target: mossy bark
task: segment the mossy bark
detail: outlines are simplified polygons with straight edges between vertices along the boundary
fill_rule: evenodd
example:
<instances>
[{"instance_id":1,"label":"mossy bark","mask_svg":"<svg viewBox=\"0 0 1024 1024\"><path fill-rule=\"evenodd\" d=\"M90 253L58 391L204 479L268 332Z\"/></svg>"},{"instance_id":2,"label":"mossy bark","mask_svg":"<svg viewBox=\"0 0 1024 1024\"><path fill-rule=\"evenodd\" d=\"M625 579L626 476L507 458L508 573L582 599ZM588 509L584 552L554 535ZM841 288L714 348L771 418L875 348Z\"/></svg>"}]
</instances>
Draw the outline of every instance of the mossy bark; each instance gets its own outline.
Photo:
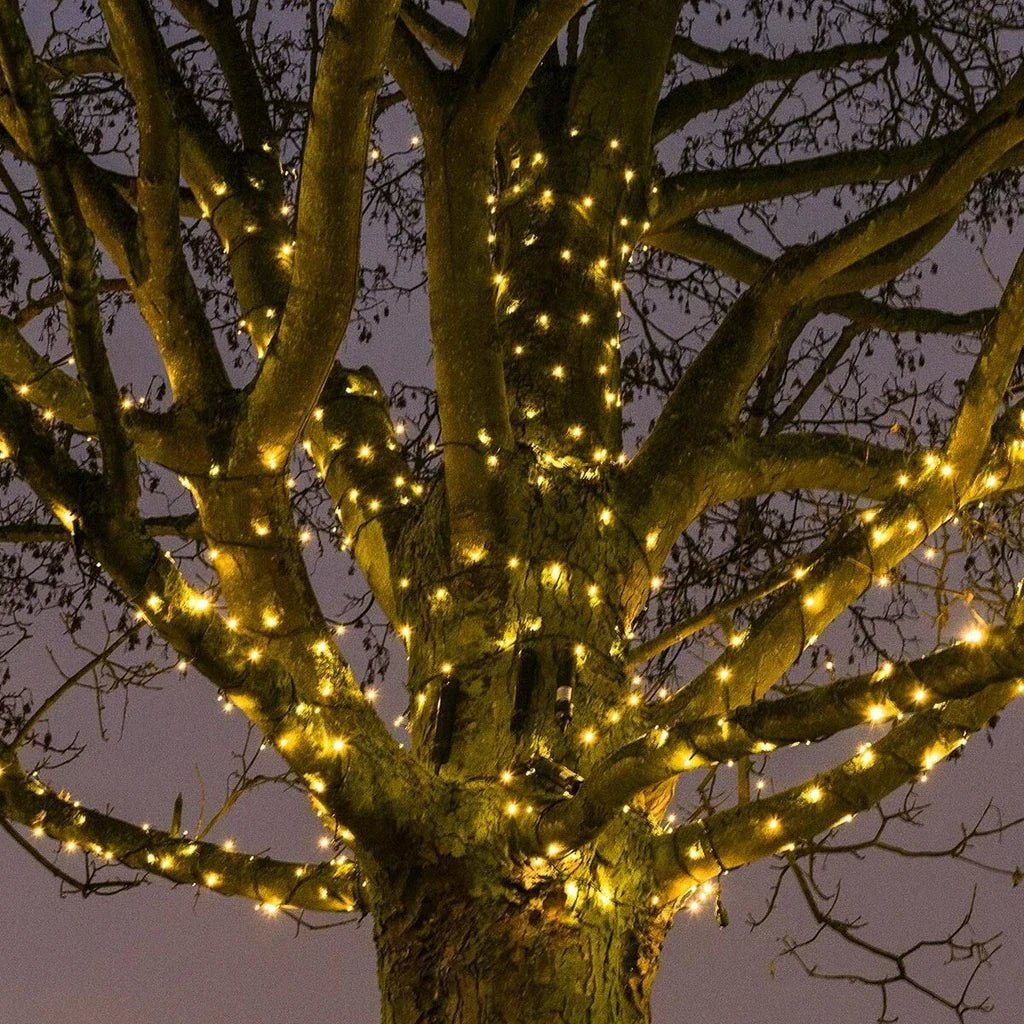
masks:
<instances>
[{"instance_id":1,"label":"mossy bark","mask_svg":"<svg viewBox=\"0 0 1024 1024\"><path fill-rule=\"evenodd\" d=\"M469 893L457 867L449 865L420 878L407 877L406 885L375 910L375 932L382 1003L381 1024L645 1024L650 1021L650 995L665 930L656 923L644 926L619 906L603 906L583 894L571 901L559 886L531 899Z\"/></svg>"}]
</instances>

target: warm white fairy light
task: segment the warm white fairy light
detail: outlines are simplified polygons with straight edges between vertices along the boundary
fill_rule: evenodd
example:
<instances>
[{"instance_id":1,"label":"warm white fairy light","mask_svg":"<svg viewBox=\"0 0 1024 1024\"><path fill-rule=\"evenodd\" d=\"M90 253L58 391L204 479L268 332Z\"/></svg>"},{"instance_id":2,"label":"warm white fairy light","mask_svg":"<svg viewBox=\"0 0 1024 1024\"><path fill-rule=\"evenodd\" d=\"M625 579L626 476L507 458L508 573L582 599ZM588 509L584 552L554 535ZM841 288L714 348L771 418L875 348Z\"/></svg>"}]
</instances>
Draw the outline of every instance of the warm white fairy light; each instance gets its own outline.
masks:
<instances>
[{"instance_id":1,"label":"warm white fairy light","mask_svg":"<svg viewBox=\"0 0 1024 1024\"><path fill-rule=\"evenodd\" d=\"M557 586L565 580L567 573L565 566L558 562L551 562L544 567L541 576L542 582L549 586Z\"/></svg>"},{"instance_id":2,"label":"warm white fairy light","mask_svg":"<svg viewBox=\"0 0 1024 1024\"><path fill-rule=\"evenodd\" d=\"M962 636L963 642L969 645L978 645L984 642L986 635L985 630L978 625L974 625L965 630Z\"/></svg>"}]
</instances>

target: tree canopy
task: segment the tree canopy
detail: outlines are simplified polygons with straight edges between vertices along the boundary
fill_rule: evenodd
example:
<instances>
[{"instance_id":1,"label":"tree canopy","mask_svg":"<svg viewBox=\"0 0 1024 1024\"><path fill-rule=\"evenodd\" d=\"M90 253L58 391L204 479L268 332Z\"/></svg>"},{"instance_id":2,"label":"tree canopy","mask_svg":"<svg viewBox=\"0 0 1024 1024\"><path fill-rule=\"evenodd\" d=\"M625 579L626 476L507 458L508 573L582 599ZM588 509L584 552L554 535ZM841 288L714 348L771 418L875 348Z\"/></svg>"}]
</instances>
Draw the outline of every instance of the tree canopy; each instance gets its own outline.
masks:
<instances>
[{"instance_id":1,"label":"tree canopy","mask_svg":"<svg viewBox=\"0 0 1024 1024\"><path fill-rule=\"evenodd\" d=\"M538 1021L646 1020L661 941L679 909L717 900L726 873L775 855L820 926L883 962L881 1020L897 987L912 986L963 1019L983 1003L913 979L909 957L868 944L830 902L814 870L825 858L911 850L890 834L920 822L917 784L1024 693L1024 605L1020 598L1024 412L1020 401L1024 282L1017 226L1024 125L1023 17L1016 3L613 0L351 0L236 4L228 0L52 2L45 13L0 0L0 368L2 633L11 665L56 619L82 667L46 682L9 670L0 691L0 827L69 886L85 893L118 891L149 875L250 900L307 922L316 911L374 916L387 1021L512 1021L514 987L471 937L484 920L492 944L543 954L594 984L593 1004L565 1009L565 979L541 978L532 991ZM80 804L66 789L88 727L60 710L88 690L100 708L177 670L200 676L253 730L220 810L158 829ZM249 790L270 783L303 793L324 825L329 853L301 864L235 849L219 836L226 815ZM936 945L977 968L991 951L959 930ZM950 857L1012 826L983 816ZM423 980L474 977L473 999ZM54 855L52 840L84 856L82 874ZM606 942L623 963L603 976L596 947Z\"/></svg>"}]
</instances>

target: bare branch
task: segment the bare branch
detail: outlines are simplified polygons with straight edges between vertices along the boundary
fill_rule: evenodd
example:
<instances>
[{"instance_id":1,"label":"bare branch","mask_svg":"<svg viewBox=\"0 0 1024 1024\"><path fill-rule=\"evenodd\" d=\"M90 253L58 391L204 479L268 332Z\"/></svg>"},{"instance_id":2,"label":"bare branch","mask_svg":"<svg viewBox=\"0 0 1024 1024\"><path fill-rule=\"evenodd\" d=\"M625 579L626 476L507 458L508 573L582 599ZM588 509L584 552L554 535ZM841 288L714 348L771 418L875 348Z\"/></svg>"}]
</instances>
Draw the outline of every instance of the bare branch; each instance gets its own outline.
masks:
<instances>
[{"instance_id":1,"label":"bare branch","mask_svg":"<svg viewBox=\"0 0 1024 1024\"><path fill-rule=\"evenodd\" d=\"M906 35L905 27L876 42L846 43L816 51L798 52L779 58L768 58L753 52L732 52L724 73L704 79L689 80L673 88L660 100L654 127L654 137L657 142L682 128L695 117L706 112L723 109L737 102L759 84L772 81L793 80L814 72L831 70L850 64L891 59ZM700 47L698 53L702 56L708 51Z\"/></svg>"}]
</instances>

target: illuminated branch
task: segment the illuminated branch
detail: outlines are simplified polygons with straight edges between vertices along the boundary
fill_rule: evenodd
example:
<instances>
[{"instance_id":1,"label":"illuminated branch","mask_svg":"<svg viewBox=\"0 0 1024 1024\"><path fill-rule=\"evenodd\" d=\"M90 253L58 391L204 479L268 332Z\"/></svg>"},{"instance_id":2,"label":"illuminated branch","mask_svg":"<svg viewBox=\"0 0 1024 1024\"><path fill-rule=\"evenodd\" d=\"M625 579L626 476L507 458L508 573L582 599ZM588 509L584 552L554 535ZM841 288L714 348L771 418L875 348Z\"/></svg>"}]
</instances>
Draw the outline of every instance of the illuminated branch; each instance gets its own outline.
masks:
<instances>
[{"instance_id":1,"label":"illuminated branch","mask_svg":"<svg viewBox=\"0 0 1024 1024\"><path fill-rule=\"evenodd\" d=\"M161 89L170 96L180 139L181 170L192 188L179 191L179 212L190 217L209 217L229 256L236 290L244 311L258 313L283 301L288 281L279 260L281 247L291 242L280 172L269 133L243 154L235 154L215 130L167 57L159 37L152 40L162 55ZM252 111L263 103L260 96L247 94L254 70L242 70L238 61L248 56L237 52L236 27L211 23L208 27L221 43L220 53L231 66L223 69L240 104L250 109L245 115L247 129L254 132L262 122ZM40 61L41 74L48 80L59 80L78 74L120 75L121 69L112 51L106 47ZM75 151L80 174L86 179L98 180L134 206L136 202L137 179L93 164ZM212 23L227 22L231 16L227 7L211 15ZM183 0L183 6L193 7L193 0ZM257 343L266 340L260 332Z\"/></svg>"},{"instance_id":2,"label":"illuminated branch","mask_svg":"<svg viewBox=\"0 0 1024 1024\"><path fill-rule=\"evenodd\" d=\"M228 253L238 298L245 312L261 312L282 302L288 282L279 258L281 247L291 242L280 171L269 135L241 155L233 151L211 125L199 103L181 79L159 35L150 33L150 44L161 64L160 90L173 104L175 127L179 136L181 171L190 186L179 191L179 212L188 217L208 217ZM40 62L41 73L47 80L62 79L67 75L98 73L117 77L122 71L111 49L101 48ZM76 188L85 183L87 194L112 190L121 199L134 206L137 202L138 178L99 167L72 148L78 178ZM210 29L221 41L221 52L236 66L224 70L237 94L250 79L237 66L237 43L227 39L237 28L217 25ZM116 238L118 246L128 252L132 233L117 216L107 219L105 247ZM259 97L246 95L241 102L257 108L262 102ZM230 10L223 7L223 14L213 14L213 23L230 18ZM109 199L94 198L101 208L110 206ZM265 347L265 335L260 331L255 339ZM196 305L188 294L186 305ZM256 123L247 117L247 128Z\"/></svg>"},{"instance_id":3,"label":"illuminated branch","mask_svg":"<svg viewBox=\"0 0 1024 1024\"><path fill-rule=\"evenodd\" d=\"M105 862L115 862L144 873L162 877L174 883L202 887L226 896L238 896L254 901L267 911L289 907L312 911L345 912L359 908L358 874L353 863L290 863L234 850L129 822L83 806L69 797L55 793L35 777L30 777L0 748L0 816L62 843L65 853L80 849Z\"/></svg>"},{"instance_id":4,"label":"illuminated branch","mask_svg":"<svg viewBox=\"0 0 1024 1024\"><path fill-rule=\"evenodd\" d=\"M394 546L410 511L420 503L423 487L414 478L400 451L384 395L376 377L366 368L357 372L336 367L306 430L305 442L316 464L345 531L344 545L351 549L383 611L394 622Z\"/></svg>"},{"instance_id":5,"label":"illuminated branch","mask_svg":"<svg viewBox=\"0 0 1024 1024\"><path fill-rule=\"evenodd\" d=\"M68 375L35 350L18 329L14 322L5 317L0 317L0 374L16 388L21 396L28 399L39 408L83 431L93 429L94 423L90 398L80 381Z\"/></svg>"},{"instance_id":6,"label":"illuminated branch","mask_svg":"<svg viewBox=\"0 0 1024 1024\"><path fill-rule=\"evenodd\" d=\"M744 705L723 714L652 729L647 735L622 747L597 764L572 798L554 805L542 814L537 831L539 848L554 844L572 848L592 838L626 806L647 790L682 773L704 766L769 752L781 746L816 741L865 724L879 725L928 708L940 708L948 701L969 697L989 686L1017 680L1024 672L1024 633L1019 627L993 629L979 645L965 644L912 661L841 680L790 696ZM861 767L873 764L874 748L871 744L860 752Z\"/></svg>"},{"instance_id":7,"label":"illuminated branch","mask_svg":"<svg viewBox=\"0 0 1024 1024\"><path fill-rule=\"evenodd\" d=\"M162 88L154 88L154 83L170 79L172 72L151 10L136 0L104 0L105 20L120 67L136 105L139 128L138 176L135 191L138 212L135 232L139 249L132 276L138 283L141 309L160 347L175 396L201 413L215 410L230 386L182 250L178 201L179 183L179 142L172 103Z\"/></svg>"},{"instance_id":8,"label":"illuminated branch","mask_svg":"<svg viewBox=\"0 0 1024 1024\"><path fill-rule=\"evenodd\" d=\"M494 314L495 282L490 249L491 219L484 198L492 187L493 141L451 134L440 124L423 124L427 159L432 171L425 181L426 266L439 418L445 442L444 471L453 551L462 553L481 546L490 547L506 527L507 496L500 475L489 472L480 438L489 438L495 452L511 451L513 438L505 376Z\"/></svg>"},{"instance_id":9,"label":"illuminated branch","mask_svg":"<svg viewBox=\"0 0 1024 1024\"><path fill-rule=\"evenodd\" d=\"M752 803L719 812L654 840L654 876L665 897L673 900L704 881L767 856L784 851L872 807L890 793L926 772L963 744L968 736L981 728L1022 690L1017 682L993 685L971 698L951 702L938 709L917 713L872 745L870 759L860 754L800 785Z\"/></svg>"},{"instance_id":10,"label":"illuminated branch","mask_svg":"<svg viewBox=\"0 0 1024 1024\"><path fill-rule=\"evenodd\" d=\"M741 413L747 393L781 339L789 318L824 285L842 271L931 224L939 213L958 207L976 180L1024 134L1024 120L1005 112L1024 88L1024 72L977 118L981 126L957 154L932 170L919 187L856 220L814 244L788 251L764 276L732 305L716 332L688 368L667 401L655 425L631 463L624 486L636 533L642 536L652 529L663 530L665 544L674 540L680 507L690 508L683 496L692 490L695 451L683 439L725 432Z\"/></svg>"},{"instance_id":11,"label":"illuminated branch","mask_svg":"<svg viewBox=\"0 0 1024 1024\"><path fill-rule=\"evenodd\" d=\"M193 380L202 380L204 387L226 379L193 288L170 299L158 293L145 269L145 259L138 250L137 215L123 197L124 182L91 162L65 139L58 140L63 164L74 190L74 199L89 228L98 234L101 244L129 277L136 300L162 348L179 356L169 367L172 383L182 384L182 369L191 366L195 354L202 371L191 374ZM15 323L4 321L0 355L0 371L48 417L57 417L82 432L92 433L97 431L91 400L82 381L73 381L50 364L14 329ZM167 417L137 409L117 411L126 431L145 457L168 466L185 468L182 449ZM117 282L96 281L97 293L106 291ZM47 305L64 296L62 290L46 300ZM177 315L181 302L192 316ZM35 307L30 305L18 317L28 316ZM202 326L196 338L195 324Z\"/></svg>"},{"instance_id":12,"label":"illuminated branch","mask_svg":"<svg viewBox=\"0 0 1024 1024\"><path fill-rule=\"evenodd\" d=\"M146 613L157 628L182 656L194 661L210 679L226 687L252 694L270 721L284 713L291 701L291 684L250 664L239 638L226 628L218 616L200 614L210 606L195 603L196 591L186 583L160 546L137 529L135 521L116 516L88 496L98 494L97 478L79 467L42 426L26 401L19 399L5 382L0 382L0 428L19 474L68 531L80 537L95 558L102 562L125 595Z\"/></svg>"},{"instance_id":13,"label":"illuminated branch","mask_svg":"<svg viewBox=\"0 0 1024 1024\"><path fill-rule=\"evenodd\" d=\"M997 316L985 337L951 430L944 464L938 456L926 458L923 472L903 476L900 491L884 506L862 517L862 523L832 545L808 570L801 570L800 588L782 597L758 621L746 641L699 675L691 684L661 707L656 714L662 723L718 712L729 705L735 679L743 701L764 693L810 642L878 576L900 561L941 523L953 515L959 503L975 493L985 493L988 474L981 482L976 478L990 444L992 428L1023 343L1017 326L1024 303L1024 259L1018 261L1001 301Z\"/></svg>"},{"instance_id":14,"label":"illuminated branch","mask_svg":"<svg viewBox=\"0 0 1024 1024\"><path fill-rule=\"evenodd\" d=\"M177 210L177 180L164 183L164 195L159 199L174 208L164 211L162 227L151 224L151 214L146 212L144 190L134 198L141 206L137 214L116 183L81 153L67 148L64 159L84 216L102 245L129 282L140 311L155 340L176 398L199 412L213 412L230 386L198 293L181 251Z\"/></svg>"},{"instance_id":15,"label":"illuminated branch","mask_svg":"<svg viewBox=\"0 0 1024 1024\"><path fill-rule=\"evenodd\" d=\"M33 164L61 256L62 287L64 292L70 340L81 380L89 396L103 453L103 477L122 515L133 517L138 496L137 468L134 453L120 417L120 397L106 356L99 305L94 243L84 220L62 157L59 127L49 101L48 91L40 79L33 51L16 3L6 2L0 5L0 61L7 84L17 104L17 114L5 123Z\"/></svg>"},{"instance_id":16,"label":"illuminated branch","mask_svg":"<svg viewBox=\"0 0 1024 1024\"><path fill-rule=\"evenodd\" d=\"M260 621L259 599L273 582L276 595L288 595L280 570L282 551L275 540L274 561L263 563L263 578L251 585L245 608L253 618L243 624L220 615L210 597L193 589L159 545L131 523L87 502L97 490L94 478L78 467L38 423L29 408L0 381L0 425L20 475L63 523L83 540L87 549L156 631L246 714L276 746L293 769L307 779L317 779L326 807L344 821L367 848L378 850L395 839L395 830L411 826L412 808L421 808L426 798L426 777L422 766L403 750L359 692L350 670L330 640L315 631L323 621L318 612L304 630L275 637L277 622ZM237 496L250 510L252 491L248 487ZM230 508L231 493L218 507L222 515ZM299 682L312 690L306 699L296 690ZM302 575L292 582L301 590L309 584ZM257 560L271 550L254 546ZM292 555L293 563L301 567L301 552Z\"/></svg>"},{"instance_id":17,"label":"illuminated branch","mask_svg":"<svg viewBox=\"0 0 1024 1024\"><path fill-rule=\"evenodd\" d=\"M1024 303L1024 258L1016 266L970 376L946 446L947 463L934 455L926 457L923 471L904 475L900 490L885 505L862 516L861 523L832 544L809 567L800 569L800 586L780 597L759 619L744 642L715 661L680 692L657 708L655 716L661 724L715 714L734 704L733 689L745 703L763 694L812 641L875 579L907 556L930 532L953 515L960 502L986 489L987 475L980 481L976 478L989 446L994 422L1023 343L1017 326Z\"/></svg>"},{"instance_id":18,"label":"illuminated branch","mask_svg":"<svg viewBox=\"0 0 1024 1024\"><path fill-rule=\"evenodd\" d=\"M961 206L978 180L993 170L1001 159L1024 140L1024 124L1017 107L1024 94L1024 71L1020 71L969 125L971 132L963 145L938 162L915 188L855 220L796 254L791 272L785 275L785 290L794 289L788 300L814 294L819 287L854 266L913 236ZM908 266L915 260L911 254L904 266Z\"/></svg>"},{"instance_id":19,"label":"illuminated branch","mask_svg":"<svg viewBox=\"0 0 1024 1024\"><path fill-rule=\"evenodd\" d=\"M62 369L38 353L18 329L16 322L0 316L0 377L8 381L19 397L32 403L46 422L60 420L81 434L92 434L96 428L91 401L81 381L64 373ZM179 445L180 437L172 428L166 414L149 412L136 406L130 409L122 409L122 418L129 436L143 457L168 467L187 468L189 458Z\"/></svg>"},{"instance_id":20,"label":"illuminated branch","mask_svg":"<svg viewBox=\"0 0 1024 1024\"><path fill-rule=\"evenodd\" d=\"M329 16L323 53L319 62L300 185L295 246L288 297L278 331L251 392L238 439L241 446L267 443L291 449L328 375L345 334L357 285L362 192L372 110L400 0L338 0Z\"/></svg>"}]
</instances>

